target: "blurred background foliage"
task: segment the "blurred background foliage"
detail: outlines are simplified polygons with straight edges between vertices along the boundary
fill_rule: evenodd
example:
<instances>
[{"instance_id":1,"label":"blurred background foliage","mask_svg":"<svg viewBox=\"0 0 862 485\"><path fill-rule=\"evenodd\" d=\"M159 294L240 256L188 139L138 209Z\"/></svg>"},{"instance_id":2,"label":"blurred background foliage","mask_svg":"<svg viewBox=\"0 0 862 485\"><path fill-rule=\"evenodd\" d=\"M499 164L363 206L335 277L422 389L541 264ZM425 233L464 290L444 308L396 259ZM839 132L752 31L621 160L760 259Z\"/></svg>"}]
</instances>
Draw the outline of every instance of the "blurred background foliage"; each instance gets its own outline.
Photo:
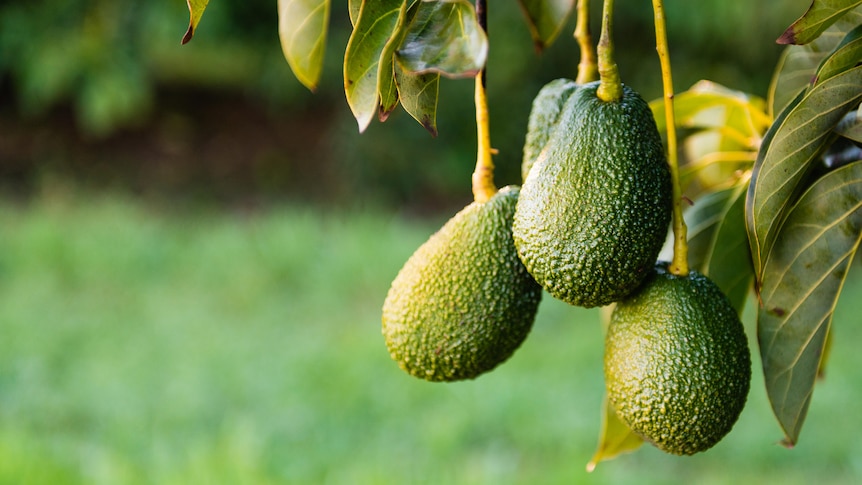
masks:
<instances>
[{"instance_id":1,"label":"blurred background foliage","mask_svg":"<svg viewBox=\"0 0 862 485\"><path fill-rule=\"evenodd\" d=\"M293 78L281 53L277 35L276 5L272 0L219 0L210 3L194 40L184 47L178 44L187 22L186 3L174 0L121 3L102 0L4 2L0 9L0 176L4 190L27 194L48 179L70 181L96 187L121 187L136 193L250 204L271 198L341 205L363 203L410 211L452 211L470 199L469 179L476 153L471 80L443 80L441 91L438 140L433 139L400 109L385 124L375 123L360 137L344 100L340 67L350 28L345 5L334 5L322 86L312 95ZM770 75L781 48L773 40L805 9L807 0L761 0L745 2L667 0L666 5L676 89L682 91L701 78L762 96L766 94ZM573 17L557 42L543 53L535 53L516 1L494 3L489 12L491 47L488 64L492 142L499 151L497 185L517 183L520 154L531 99L544 83L558 77L575 77L578 58ZM623 80L649 100L661 95L650 2L624 2L617 6L616 32L617 54ZM598 38L600 1L594 7L593 33Z\"/></svg>"},{"instance_id":2,"label":"blurred background foliage","mask_svg":"<svg viewBox=\"0 0 862 485\"><path fill-rule=\"evenodd\" d=\"M710 452L686 459L667 455L649 447L584 473L596 442L603 393L599 315L545 297L530 338L505 366L475 381L440 386L412 379L391 362L379 333L380 305L391 280L413 250L470 198L470 176L476 155L471 81L443 80L438 138L433 139L403 111L359 135L343 96L340 65L350 28L345 5L334 10L322 86L312 95L294 79L280 53L274 0L213 0L192 43L180 46L188 15L184 1L44 0L0 3L0 483L52 484L337 483L641 483L645 484L732 483L859 483L862 415L851 412L862 399L862 356L851 343L862 339L862 326L839 326L826 379L818 385L802 440L792 452L775 445L781 435L767 403L757 355L750 401L733 432ZM780 49L773 41L807 6L807 0L703 1L666 0L677 91L705 78L763 96ZM515 1L492 4L489 96L499 184L517 183L527 115L534 93L555 77L575 77L578 50L568 33L542 55L535 54ZM623 79L650 100L661 95L650 4L617 1L617 53ZM846 297L839 304L837 322L859 313L862 299ZM846 292L862 295L862 280L851 277ZM753 348L752 308L745 319Z\"/></svg>"}]
</instances>

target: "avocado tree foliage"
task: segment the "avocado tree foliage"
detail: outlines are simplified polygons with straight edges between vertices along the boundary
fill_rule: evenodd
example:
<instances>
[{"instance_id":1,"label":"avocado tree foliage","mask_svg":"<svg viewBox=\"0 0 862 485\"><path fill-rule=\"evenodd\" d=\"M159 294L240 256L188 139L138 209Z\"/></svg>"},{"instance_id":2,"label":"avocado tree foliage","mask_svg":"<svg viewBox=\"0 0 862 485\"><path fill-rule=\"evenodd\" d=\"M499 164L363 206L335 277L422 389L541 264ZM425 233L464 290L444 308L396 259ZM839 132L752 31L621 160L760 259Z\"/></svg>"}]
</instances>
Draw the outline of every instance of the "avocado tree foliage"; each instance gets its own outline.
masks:
<instances>
[{"instance_id":1,"label":"avocado tree foliage","mask_svg":"<svg viewBox=\"0 0 862 485\"><path fill-rule=\"evenodd\" d=\"M685 213L689 266L714 280L740 314L748 300L756 305L757 338L767 393L788 447L798 441L816 382L827 362L833 312L862 234L862 0L816 0L777 40L788 45L775 68L767 100L703 80L673 98L674 127L667 127L664 99L650 103L660 131L681 132L679 182L691 206ZM347 102L362 132L376 117L383 122L399 104L428 131L436 135L436 111L441 78L477 77L485 65L489 44L481 12L466 0L349 0L348 7L353 28L344 57L344 85ZM325 52L331 0L278 0L279 32L284 54L298 80L313 92L318 83ZM575 9L575 0L518 0L537 48L552 44ZM590 465L638 447L643 441L616 418L613 408L606 401L599 447ZM182 42L191 40L208 0L189 0L190 26Z\"/></svg>"}]
</instances>

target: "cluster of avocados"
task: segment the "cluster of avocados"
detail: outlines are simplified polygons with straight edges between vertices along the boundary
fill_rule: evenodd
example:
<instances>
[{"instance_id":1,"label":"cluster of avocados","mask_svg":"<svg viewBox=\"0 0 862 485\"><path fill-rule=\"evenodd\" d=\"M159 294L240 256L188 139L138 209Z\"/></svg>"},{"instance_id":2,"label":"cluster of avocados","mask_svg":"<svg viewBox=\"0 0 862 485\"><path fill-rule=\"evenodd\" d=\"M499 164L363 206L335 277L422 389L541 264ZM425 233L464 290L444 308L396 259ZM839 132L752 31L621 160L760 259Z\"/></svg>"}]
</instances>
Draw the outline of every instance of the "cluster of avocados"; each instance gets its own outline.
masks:
<instances>
[{"instance_id":1,"label":"cluster of avocados","mask_svg":"<svg viewBox=\"0 0 862 485\"><path fill-rule=\"evenodd\" d=\"M487 202L473 202L455 215L410 257L394 280L383 305L383 333L390 355L407 373L433 382L472 379L504 362L519 347L531 329L543 290L570 304L587 308L615 304L605 339L605 378L608 397L622 421L647 441L672 454L691 454L708 449L730 431L745 403L750 383L750 354L741 321L725 296L711 280L696 271L676 276L657 258L666 238L672 215L672 180L660 135L648 104L633 90L624 84L621 99L606 102L597 95L598 81L581 85L565 78L549 82L535 97L529 119L522 164L523 187L503 187Z\"/></svg>"}]
</instances>

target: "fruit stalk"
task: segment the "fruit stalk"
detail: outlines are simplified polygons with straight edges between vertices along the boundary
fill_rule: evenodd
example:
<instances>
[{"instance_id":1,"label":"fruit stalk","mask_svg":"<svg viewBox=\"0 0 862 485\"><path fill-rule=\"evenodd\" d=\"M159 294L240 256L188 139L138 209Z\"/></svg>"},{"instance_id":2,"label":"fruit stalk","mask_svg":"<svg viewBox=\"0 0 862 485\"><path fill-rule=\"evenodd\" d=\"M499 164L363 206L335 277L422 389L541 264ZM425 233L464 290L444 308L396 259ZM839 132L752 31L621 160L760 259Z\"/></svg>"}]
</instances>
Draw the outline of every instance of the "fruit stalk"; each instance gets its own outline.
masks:
<instances>
[{"instance_id":1,"label":"fruit stalk","mask_svg":"<svg viewBox=\"0 0 862 485\"><path fill-rule=\"evenodd\" d=\"M663 0L653 0L654 14L654 21L656 33L656 46L661 66L666 122L668 153L668 161L671 174L673 201L673 215L672 222L674 238L674 247L673 258L669 268L670 273L682 276L688 275L689 271L687 259L687 228L682 213L682 196L680 182L677 143L673 102L674 96L670 61L666 30L666 24Z\"/></svg>"},{"instance_id":2,"label":"fruit stalk","mask_svg":"<svg viewBox=\"0 0 862 485\"><path fill-rule=\"evenodd\" d=\"M598 45L598 71L600 78L600 85L597 92L598 98L606 102L612 102L620 100L623 92L618 67L614 59L614 46L612 35L613 0L604 0L603 7L602 22L600 39Z\"/></svg>"},{"instance_id":3,"label":"fruit stalk","mask_svg":"<svg viewBox=\"0 0 862 485\"><path fill-rule=\"evenodd\" d=\"M574 36L580 48L580 59L576 81L579 84L585 84L597 80L599 76L595 51L593 47L589 24L589 0L578 0L577 5L577 21Z\"/></svg>"},{"instance_id":4,"label":"fruit stalk","mask_svg":"<svg viewBox=\"0 0 862 485\"><path fill-rule=\"evenodd\" d=\"M494 181L494 167L492 157L493 152L490 142L489 117L485 85L485 69L483 68L477 75L475 79L475 102L477 133L477 156L476 165L472 177L472 189L475 202L487 202L497 191ZM485 0L476 0L475 8L479 24L485 31L487 36L487 17Z\"/></svg>"}]
</instances>

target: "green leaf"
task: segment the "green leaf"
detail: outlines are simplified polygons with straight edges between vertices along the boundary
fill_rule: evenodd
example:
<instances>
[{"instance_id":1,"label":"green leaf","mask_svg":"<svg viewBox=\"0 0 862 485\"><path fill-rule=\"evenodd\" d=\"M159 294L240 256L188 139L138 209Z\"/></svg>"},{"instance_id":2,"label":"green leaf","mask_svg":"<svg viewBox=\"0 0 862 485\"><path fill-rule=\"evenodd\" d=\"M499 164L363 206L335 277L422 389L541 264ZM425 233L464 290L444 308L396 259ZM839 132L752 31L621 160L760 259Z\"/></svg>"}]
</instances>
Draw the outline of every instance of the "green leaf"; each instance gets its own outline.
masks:
<instances>
[{"instance_id":1,"label":"green leaf","mask_svg":"<svg viewBox=\"0 0 862 485\"><path fill-rule=\"evenodd\" d=\"M841 136L845 137L859 143L862 143L862 105L859 109L848 114L836 127L835 132Z\"/></svg>"},{"instance_id":2,"label":"green leaf","mask_svg":"<svg viewBox=\"0 0 862 485\"><path fill-rule=\"evenodd\" d=\"M686 211L685 217L688 227L688 253L690 266L713 280L728 298L737 313L741 314L748 296L754 276L745 228L744 211L747 179L743 179L735 186L707 194L697 200L692 208Z\"/></svg>"},{"instance_id":3,"label":"green leaf","mask_svg":"<svg viewBox=\"0 0 862 485\"><path fill-rule=\"evenodd\" d=\"M815 80L818 67L829 54L844 40L847 33L862 22L862 13L859 9L849 12L812 42L808 44L799 46L788 46L782 54L775 70L769 90L768 100L770 113L780 113L799 93L807 88Z\"/></svg>"},{"instance_id":4,"label":"green leaf","mask_svg":"<svg viewBox=\"0 0 862 485\"><path fill-rule=\"evenodd\" d=\"M677 127L695 131L684 138L682 145L682 155L686 163L681 172L681 183L684 188L697 178L701 187L708 189L720 186L725 187L739 177L739 171L748 169L753 162L764 135L772 120L765 112L765 101L759 97L733 90L709 81L700 81L689 89L675 96L674 105ZM663 98L650 102L660 131L664 131L665 119Z\"/></svg>"},{"instance_id":5,"label":"green leaf","mask_svg":"<svg viewBox=\"0 0 862 485\"><path fill-rule=\"evenodd\" d=\"M397 52L397 60L405 71L420 73L436 72L451 77L475 77L484 66L487 57L488 41L483 28L479 25L473 5L466 0L427 0L419 3L419 7L415 17L409 27L403 43Z\"/></svg>"},{"instance_id":6,"label":"green leaf","mask_svg":"<svg viewBox=\"0 0 862 485\"><path fill-rule=\"evenodd\" d=\"M364 0L354 29L349 39L344 59L344 75L345 91L349 107L358 123L360 132L364 131L378 111L379 96L378 91L378 68L382 51L395 32L403 0Z\"/></svg>"},{"instance_id":7,"label":"green leaf","mask_svg":"<svg viewBox=\"0 0 862 485\"><path fill-rule=\"evenodd\" d=\"M767 391L773 410L785 434L788 445L796 443L807 412L835 306L841 291L848 269L859 246L862 229L862 162L855 162L825 175L810 187L791 210L765 266L761 291L762 304L758 314L758 335Z\"/></svg>"},{"instance_id":8,"label":"green leaf","mask_svg":"<svg viewBox=\"0 0 862 485\"><path fill-rule=\"evenodd\" d=\"M758 145L760 136L765 132L771 121L765 110L765 101L761 98L728 88L713 82L702 80L687 90L674 96L674 113L677 126L696 129L719 128L730 130L736 133L736 140L748 146ZM660 98L649 103L660 131L664 130L665 121L664 100Z\"/></svg>"},{"instance_id":9,"label":"green leaf","mask_svg":"<svg viewBox=\"0 0 862 485\"><path fill-rule=\"evenodd\" d=\"M642 445L644 441L641 437L633 432L618 416L615 410L605 394L602 409L602 425L598 445L595 453L586 467L588 472L592 472L599 463L616 457L622 454L634 451Z\"/></svg>"},{"instance_id":10,"label":"green leaf","mask_svg":"<svg viewBox=\"0 0 862 485\"><path fill-rule=\"evenodd\" d=\"M396 61L394 66L396 83L403 108L435 137L437 136L436 114L439 91L440 74L434 73L417 74L404 71Z\"/></svg>"},{"instance_id":11,"label":"green leaf","mask_svg":"<svg viewBox=\"0 0 862 485\"><path fill-rule=\"evenodd\" d=\"M862 0L814 0L806 13L791 25L776 41L780 44L806 44L812 41L847 12L857 6L862 4Z\"/></svg>"},{"instance_id":12,"label":"green leaf","mask_svg":"<svg viewBox=\"0 0 862 485\"><path fill-rule=\"evenodd\" d=\"M186 44L191 40L205 10L209 0L187 0L187 3L190 14L190 19L189 26L181 41L182 44Z\"/></svg>"},{"instance_id":13,"label":"green leaf","mask_svg":"<svg viewBox=\"0 0 862 485\"><path fill-rule=\"evenodd\" d=\"M330 0L278 0L279 35L284 56L297 79L310 90L314 91L318 84L322 70L330 11Z\"/></svg>"},{"instance_id":14,"label":"green leaf","mask_svg":"<svg viewBox=\"0 0 862 485\"><path fill-rule=\"evenodd\" d=\"M381 54L378 72L378 91L380 99L379 104L378 117L381 122L386 120L393 110L398 106L399 96L395 75L395 50L402 42L407 33L406 26L410 24L415 15L420 0L412 0L402 4L395 30L395 34L387 42Z\"/></svg>"},{"instance_id":15,"label":"green leaf","mask_svg":"<svg viewBox=\"0 0 862 485\"><path fill-rule=\"evenodd\" d=\"M348 0L348 9L349 17L351 22L351 26L355 26L358 20L360 11L361 10L362 0Z\"/></svg>"},{"instance_id":16,"label":"green leaf","mask_svg":"<svg viewBox=\"0 0 862 485\"><path fill-rule=\"evenodd\" d=\"M800 190L802 182L820 153L829 143L832 131L845 114L856 106L862 98L862 65L833 77L814 87L800 102L773 124L765 140L754 167L746 205L746 221L756 275L762 275L764 263L773 244L787 210Z\"/></svg>"},{"instance_id":17,"label":"green leaf","mask_svg":"<svg viewBox=\"0 0 862 485\"><path fill-rule=\"evenodd\" d=\"M736 188L730 188L708 193L695 201L694 205L685 211L684 218L687 226L688 246L688 261L691 268L703 273L707 271L714 246L715 235L724 213L730 204Z\"/></svg>"},{"instance_id":18,"label":"green leaf","mask_svg":"<svg viewBox=\"0 0 862 485\"><path fill-rule=\"evenodd\" d=\"M862 25L859 25L848 33L842 40L832 53L823 61L817 71L815 83L824 82L832 77L856 66L862 59Z\"/></svg>"},{"instance_id":19,"label":"green leaf","mask_svg":"<svg viewBox=\"0 0 862 485\"><path fill-rule=\"evenodd\" d=\"M575 0L519 0L526 19L535 46L540 51L552 44L564 27L575 4Z\"/></svg>"}]
</instances>

